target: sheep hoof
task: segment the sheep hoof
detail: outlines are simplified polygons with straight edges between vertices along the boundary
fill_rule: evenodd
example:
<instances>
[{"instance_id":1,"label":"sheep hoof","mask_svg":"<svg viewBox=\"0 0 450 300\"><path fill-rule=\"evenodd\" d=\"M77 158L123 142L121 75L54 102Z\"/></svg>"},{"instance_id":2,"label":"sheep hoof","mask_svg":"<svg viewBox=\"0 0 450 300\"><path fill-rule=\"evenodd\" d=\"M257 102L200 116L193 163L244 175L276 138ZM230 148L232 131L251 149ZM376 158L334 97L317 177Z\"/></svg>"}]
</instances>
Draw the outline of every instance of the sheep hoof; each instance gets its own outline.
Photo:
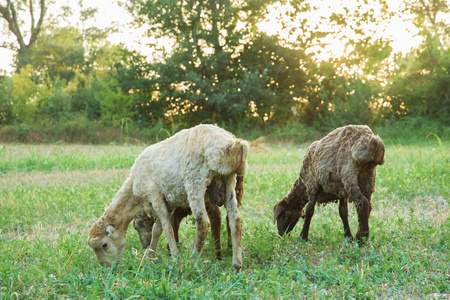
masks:
<instances>
[{"instance_id":1,"label":"sheep hoof","mask_svg":"<svg viewBox=\"0 0 450 300\"><path fill-rule=\"evenodd\" d=\"M367 243L367 239L365 238L358 240L358 246L361 247L365 246Z\"/></svg>"},{"instance_id":2,"label":"sheep hoof","mask_svg":"<svg viewBox=\"0 0 450 300\"><path fill-rule=\"evenodd\" d=\"M344 237L346 238L349 243L350 241L350 243L354 241L354 237L351 235L347 236Z\"/></svg>"},{"instance_id":3,"label":"sheep hoof","mask_svg":"<svg viewBox=\"0 0 450 300\"><path fill-rule=\"evenodd\" d=\"M196 259L200 256L200 252L198 251L196 251L192 249L190 254L190 258L195 260Z\"/></svg>"},{"instance_id":4,"label":"sheep hoof","mask_svg":"<svg viewBox=\"0 0 450 300\"><path fill-rule=\"evenodd\" d=\"M367 245L368 237L369 239L368 235L366 235L364 236L358 233L356 236L356 240L358 241L358 245L359 247L363 247L366 243Z\"/></svg>"},{"instance_id":5,"label":"sheep hoof","mask_svg":"<svg viewBox=\"0 0 450 300\"><path fill-rule=\"evenodd\" d=\"M154 259L155 257L155 251L149 248L148 247L145 251L148 259Z\"/></svg>"},{"instance_id":6,"label":"sheep hoof","mask_svg":"<svg viewBox=\"0 0 450 300\"><path fill-rule=\"evenodd\" d=\"M240 272L242 267L242 265L234 264L233 265L234 269L235 267L236 272Z\"/></svg>"},{"instance_id":7,"label":"sheep hoof","mask_svg":"<svg viewBox=\"0 0 450 300\"><path fill-rule=\"evenodd\" d=\"M302 233L300 235L302 239L304 242L308 242L308 236Z\"/></svg>"}]
</instances>

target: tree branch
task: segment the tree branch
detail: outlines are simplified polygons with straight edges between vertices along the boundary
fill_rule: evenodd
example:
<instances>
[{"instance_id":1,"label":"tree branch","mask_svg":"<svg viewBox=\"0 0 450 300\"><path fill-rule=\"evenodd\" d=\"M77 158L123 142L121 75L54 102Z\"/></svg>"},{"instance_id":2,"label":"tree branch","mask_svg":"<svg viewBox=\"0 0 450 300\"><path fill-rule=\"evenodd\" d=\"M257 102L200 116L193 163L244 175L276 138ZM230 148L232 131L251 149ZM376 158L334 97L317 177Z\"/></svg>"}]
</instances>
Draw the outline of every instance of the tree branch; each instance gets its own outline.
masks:
<instances>
[{"instance_id":1,"label":"tree branch","mask_svg":"<svg viewBox=\"0 0 450 300\"><path fill-rule=\"evenodd\" d=\"M0 5L0 12L1 16L5 19L8 24L8 26L9 30L13 33L17 40L19 44L19 49L20 49L26 46L21 32L20 31L17 18L17 13L12 2L8 0L6 6L4 6Z\"/></svg>"},{"instance_id":2,"label":"tree branch","mask_svg":"<svg viewBox=\"0 0 450 300\"><path fill-rule=\"evenodd\" d=\"M31 32L35 31L34 30L35 21L34 17L33 4L33 0L29 0L29 7L31 22Z\"/></svg>"},{"instance_id":3,"label":"tree branch","mask_svg":"<svg viewBox=\"0 0 450 300\"><path fill-rule=\"evenodd\" d=\"M45 4L45 0L40 0L40 14L39 19L37 23L35 28L32 27L30 40L28 45L30 45L34 43L36 41L42 27L43 22L47 8ZM33 0L30 0L30 4L32 1Z\"/></svg>"},{"instance_id":4,"label":"tree branch","mask_svg":"<svg viewBox=\"0 0 450 300\"><path fill-rule=\"evenodd\" d=\"M19 53L23 53L28 48L36 41L42 27L42 26L47 8L44 0L39 0L40 12L39 19L37 24L35 18L33 0L29 0L28 6L31 19L30 38L27 44L25 41L19 25L18 14L14 5L11 0L6 0L6 5L0 5L0 17L4 19L7 23L10 31L15 36L17 41L19 45L18 50Z\"/></svg>"}]
</instances>

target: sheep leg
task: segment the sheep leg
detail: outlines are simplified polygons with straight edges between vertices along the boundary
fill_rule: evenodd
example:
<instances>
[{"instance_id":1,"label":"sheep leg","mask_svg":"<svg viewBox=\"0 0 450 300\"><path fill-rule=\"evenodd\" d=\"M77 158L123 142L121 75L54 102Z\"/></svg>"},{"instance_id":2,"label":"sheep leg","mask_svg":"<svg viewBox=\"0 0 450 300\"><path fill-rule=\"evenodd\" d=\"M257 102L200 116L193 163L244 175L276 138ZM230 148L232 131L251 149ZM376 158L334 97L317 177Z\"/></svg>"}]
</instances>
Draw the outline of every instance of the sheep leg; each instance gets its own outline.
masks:
<instances>
[{"instance_id":1,"label":"sheep leg","mask_svg":"<svg viewBox=\"0 0 450 300\"><path fill-rule=\"evenodd\" d=\"M191 212L189 208L183 208L180 207L176 208L171 217L171 223L173 230L176 243L179 243L179 229L181 222L186 216L190 215ZM167 246L170 251L168 244Z\"/></svg>"},{"instance_id":2,"label":"sheep leg","mask_svg":"<svg viewBox=\"0 0 450 300\"><path fill-rule=\"evenodd\" d=\"M161 222L157 219L154 223L152 227L152 237L149 248L148 257L150 258L154 258L155 256L157 246L160 236L162 232L163 231Z\"/></svg>"},{"instance_id":3,"label":"sheep leg","mask_svg":"<svg viewBox=\"0 0 450 300\"><path fill-rule=\"evenodd\" d=\"M211 223L211 234L214 241L216 252L216 256L218 260L221 260L222 253L221 244L221 214L220 210L218 206L209 202L207 203L206 204L206 208L209 219Z\"/></svg>"},{"instance_id":4,"label":"sheep leg","mask_svg":"<svg viewBox=\"0 0 450 300\"><path fill-rule=\"evenodd\" d=\"M348 194L355 204L357 210L359 227L356 237L360 246L364 245L364 239L369 239L369 218L371 209L369 200L363 195L358 185L357 184L357 180L354 181L356 182L345 185Z\"/></svg>"},{"instance_id":5,"label":"sheep leg","mask_svg":"<svg viewBox=\"0 0 450 300\"><path fill-rule=\"evenodd\" d=\"M232 264L237 271L241 270L242 264L242 247L241 243L242 229L242 219L237 207L237 202L235 189L236 183L236 174L227 176L225 179L226 187L226 200L225 204L227 212L231 234L232 240L233 253Z\"/></svg>"},{"instance_id":6,"label":"sheep leg","mask_svg":"<svg viewBox=\"0 0 450 300\"><path fill-rule=\"evenodd\" d=\"M210 222L207 214L204 199L204 197L200 197L198 196L194 198L192 195L189 201L192 213L195 219L196 229L193 247L192 246L191 253L191 257L197 256L201 252L210 226Z\"/></svg>"},{"instance_id":7,"label":"sheep leg","mask_svg":"<svg viewBox=\"0 0 450 300\"><path fill-rule=\"evenodd\" d=\"M339 214L341 219L343 223L344 229L344 236L350 240L351 242L354 239L352 234L350 228L348 220L348 206L347 199L344 198L339 200Z\"/></svg>"},{"instance_id":8,"label":"sheep leg","mask_svg":"<svg viewBox=\"0 0 450 300\"><path fill-rule=\"evenodd\" d=\"M155 252L156 248L160 233L158 227L161 226L166 238L169 245L170 251L172 256L175 257L179 255L179 253L175 239L173 229L170 220L171 217L168 210L167 205L162 195L158 195L156 199L154 199L153 204L153 209L156 214L158 220L155 224L159 222L160 224L156 226L157 231L152 233L152 240L151 245L155 247L150 248ZM159 233L159 235L157 236L154 235ZM153 239L156 239L154 244ZM155 229L155 226L152 228Z\"/></svg>"},{"instance_id":9,"label":"sheep leg","mask_svg":"<svg viewBox=\"0 0 450 300\"><path fill-rule=\"evenodd\" d=\"M369 222L370 208L370 204L368 200L364 197L357 207L358 219L359 225L359 229L356 235L356 239L358 240L359 246L362 246L364 243L369 237Z\"/></svg>"},{"instance_id":10,"label":"sheep leg","mask_svg":"<svg viewBox=\"0 0 450 300\"><path fill-rule=\"evenodd\" d=\"M231 240L231 231L229 223L229 219L227 215L226 219L227 229L227 249L230 249L232 247Z\"/></svg>"},{"instance_id":11,"label":"sheep leg","mask_svg":"<svg viewBox=\"0 0 450 300\"><path fill-rule=\"evenodd\" d=\"M178 243L179 243L179 228L181 221L185 216L186 215L180 215L179 212L179 208L177 208L172 215L170 221L174 235L175 242ZM168 243L167 245L167 249L170 253L170 247Z\"/></svg>"},{"instance_id":12,"label":"sheep leg","mask_svg":"<svg viewBox=\"0 0 450 300\"><path fill-rule=\"evenodd\" d=\"M172 228L174 233L174 237L176 242L179 243L179 229L181 221L181 219L177 218L176 214L175 216L174 214L171 219Z\"/></svg>"},{"instance_id":13,"label":"sheep leg","mask_svg":"<svg viewBox=\"0 0 450 300\"><path fill-rule=\"evenodd\" d=\"M308 236L311 219L314 213L314 212L316 201L317 200L313 199L308 202L305 213L305 219L304 224L302 229L301 234L300 234L303 240L308 241Z\"/></svg>"}]
</instances>

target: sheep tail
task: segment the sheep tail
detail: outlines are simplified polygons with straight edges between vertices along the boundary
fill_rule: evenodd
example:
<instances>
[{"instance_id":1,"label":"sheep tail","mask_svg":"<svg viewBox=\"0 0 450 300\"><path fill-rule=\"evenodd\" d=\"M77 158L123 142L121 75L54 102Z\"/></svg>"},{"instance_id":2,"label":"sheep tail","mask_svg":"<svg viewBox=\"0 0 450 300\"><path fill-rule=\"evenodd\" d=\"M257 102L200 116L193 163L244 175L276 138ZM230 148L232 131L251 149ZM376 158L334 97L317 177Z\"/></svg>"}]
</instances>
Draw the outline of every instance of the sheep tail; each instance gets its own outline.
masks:
<instances>
[{"instance_id":1,"label":"sheep tail","mask_svg":"<svg viewBox=\"0 0 450 300\"><path fill-rule=\"evenodd\" d=\"M238 149L238 150L235 156L234 173L244 176L246 172L247 164L248 150L249 146L247 142L239 139L234 144L234 149ZM231 154L231 158L235 155Z\"/></svg>"},{"instance_id":2,"label":"sheep tail","mask_svg":"<svg viewBox=\"0 0 450 300\"><path fill-rule=\"evenodd\" d=\"M249 144L245 141L240 139L234 139L230 141L225 145L217 144L207 148L204 154L211 169L217 172L222 175L229 175L234 173L238 175L244 175L246 171L247 167L247 160L249 148Z\"/></svg>"},{"instance_id":3,"label":"sheep tail","mask_svg":"<svg viewBox=\"0 0 450 300\"><path fill-rule=\"evenodd\" d=\"M242 175L237 175L236 180L236 184L235 188L237 203L237 204L239 208L242 204L242 201L244 193L244 176Z\"/></svg>"}]
</instances>

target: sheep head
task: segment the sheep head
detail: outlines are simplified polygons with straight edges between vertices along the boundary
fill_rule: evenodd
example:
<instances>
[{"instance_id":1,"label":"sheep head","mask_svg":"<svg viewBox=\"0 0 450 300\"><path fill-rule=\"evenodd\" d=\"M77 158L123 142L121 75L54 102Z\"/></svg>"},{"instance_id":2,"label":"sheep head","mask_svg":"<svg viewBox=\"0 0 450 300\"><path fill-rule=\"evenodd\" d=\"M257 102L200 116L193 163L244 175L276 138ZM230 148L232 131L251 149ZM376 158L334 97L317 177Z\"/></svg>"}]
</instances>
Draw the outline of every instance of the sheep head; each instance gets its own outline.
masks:
<instances>
[{"instance_id":1,"label":"sheep head","mask_svg":"<svg viewBox=\"0 0 450 300\"><path fill-rule=\"evenodd\" d=\"M100 220L91 227L89 232L88 243L93 250L100 264L105 265L111 265L115 262L121 260L124 248L125 248L126 230L121 230L115 227L111 224L106 224Z\"/></svg>"},{"instance_id":2,"label":"sheep head","mask_svg":"<svg viewBox=\"0 0 450 300\"><path fill-rule=\"evenodd\" d=\"M285 234L290 232L294 228L300 217L304 217L304 211L291 207L286 201L280 200L275 206L273 211L274 217L273 221L277 223L278 235L282 236Z\"/></svg>"}]
</instances>

